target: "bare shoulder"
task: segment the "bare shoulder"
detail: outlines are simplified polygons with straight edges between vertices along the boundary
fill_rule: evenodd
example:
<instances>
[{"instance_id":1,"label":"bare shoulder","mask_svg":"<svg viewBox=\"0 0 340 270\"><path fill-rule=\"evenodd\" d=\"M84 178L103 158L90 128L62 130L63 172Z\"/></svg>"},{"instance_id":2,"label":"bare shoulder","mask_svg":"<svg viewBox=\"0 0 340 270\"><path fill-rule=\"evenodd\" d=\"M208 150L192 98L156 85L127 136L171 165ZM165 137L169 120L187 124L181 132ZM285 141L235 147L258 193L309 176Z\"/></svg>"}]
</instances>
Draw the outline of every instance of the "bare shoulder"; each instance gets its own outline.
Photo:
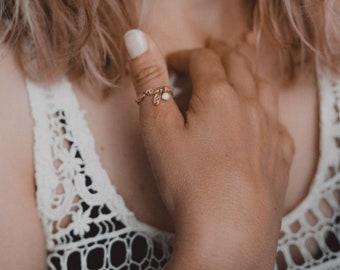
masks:
<instances>
[{"instance_id":1,"label":"bare shoulder","mask_svg":"<svg viewBox=\"0 0 340 270\"><path fill-rule=\"evenodd\" d=\"M24 76L23 76L15 62L13 54L7 50L0 49L0 123L1 127L0 132L0 152L7 156L7 162L15 157L16 163L16 168L26 174L30 173L32 176L33 168L32 152L33 138L32 127L33 125L29 105Z\"/></svg>"},{"instance_id":2,"label":"bare shoulder","mask_svg":"<svg viewBox=\"0 0 340 270\"><path fill-rule=\"evenodd\" d=\"M5 51L1 47L0 64L0 181L0 254L5 255L0 257L0 269L46 269L45 264L45 254L44 239L41 224L38 215L35 198L33 148L33 121L31 115L29 102L25 84L25 78L16 64L15 60L11 52Z\"/></svg>"}]
</instances>

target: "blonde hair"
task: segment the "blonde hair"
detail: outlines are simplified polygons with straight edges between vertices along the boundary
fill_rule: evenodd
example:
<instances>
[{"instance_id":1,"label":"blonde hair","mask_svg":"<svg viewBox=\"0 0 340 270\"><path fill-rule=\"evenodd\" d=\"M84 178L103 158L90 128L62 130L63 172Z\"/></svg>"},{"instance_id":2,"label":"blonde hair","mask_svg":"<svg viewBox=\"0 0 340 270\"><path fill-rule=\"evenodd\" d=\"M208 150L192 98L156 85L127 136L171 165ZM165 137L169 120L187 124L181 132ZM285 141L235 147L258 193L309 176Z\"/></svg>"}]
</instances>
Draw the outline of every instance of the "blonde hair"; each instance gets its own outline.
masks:
<instances>
[{"instance_id":1,"label":"blonde hair","mask_svg":"<svg viewBox=\"0 0 340 270\"><path fill-rule=\"evenodd\" d=\"M282 62L286 68L288 77L290 78L294 77L296 66L308 60L317 61L336 73L340 73L340 4L338 0L316 0L312 1L308 0L257 0L254 9L254 23L255 27L258 32L264 30L268 31L278 47Z\"/></svg>"},{"instance_id":2,"label":"blonde hair","mask_svg":"<svg viewBox=\"0 0 340 270\"><path fill-rule=\"evenodd\" d=\"M107 0L22 0L5 0L0 3L1 21L1 39L10 46L14 52L20 66L27 76L34 80L47 81L54 80L66 75L72 80L84 78L96 86L111 87L115 85L124 73L126 60L122 37L127 30L136 26L134 18L136 18L134 5L127 1Z\"/></svg>"},{"instance_id":3,"label":"blonde hair","mask_svg":"<svg viewBox=\"0 0 340 270\"><path fill-rule=\"evenodd\" d=\"M126 71L126 60L123 42L123 35L128 29L138 26L138 8L134 3L139 1L119 0L6 0L0 2L0 22L1 38L14 52L19 64L27 76L34 80L47 81L56 79L61 76L67 76L72 80L85 79L94 86L104 88L116 86ZM336 12L336 0L311 1L307 0L246 0L252 8L255 32L268 31L277 44L283 64L287 67L290 74L294 74L296 55L303 61L307 59L322 61L325 65L334 70L338 71L340 66L340 21L339 16Z\"/></svg>"}]
</instances>

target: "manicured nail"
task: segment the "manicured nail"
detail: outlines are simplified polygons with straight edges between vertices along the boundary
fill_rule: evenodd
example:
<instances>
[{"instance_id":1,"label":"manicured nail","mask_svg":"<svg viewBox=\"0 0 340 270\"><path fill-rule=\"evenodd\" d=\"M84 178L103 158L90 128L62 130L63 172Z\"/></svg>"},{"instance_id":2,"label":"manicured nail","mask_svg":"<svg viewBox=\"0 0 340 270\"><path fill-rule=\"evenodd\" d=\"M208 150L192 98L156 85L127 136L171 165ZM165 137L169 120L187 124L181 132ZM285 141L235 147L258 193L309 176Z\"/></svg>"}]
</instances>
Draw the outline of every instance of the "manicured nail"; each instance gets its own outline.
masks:
<instances>
[{"instance_id":1,"label":"manicured nail","mask_svg":"<svg viewBox=\"0 0 340 270\"><path fill-rule=\"evenodd\" d=\"M133 59L141 55L147 51L148 50L148 46L147 41L144 34L141 30L136 29L132 29L125 33L124 37L125 43L129 56Z\"/></svg>"}]
</instances>

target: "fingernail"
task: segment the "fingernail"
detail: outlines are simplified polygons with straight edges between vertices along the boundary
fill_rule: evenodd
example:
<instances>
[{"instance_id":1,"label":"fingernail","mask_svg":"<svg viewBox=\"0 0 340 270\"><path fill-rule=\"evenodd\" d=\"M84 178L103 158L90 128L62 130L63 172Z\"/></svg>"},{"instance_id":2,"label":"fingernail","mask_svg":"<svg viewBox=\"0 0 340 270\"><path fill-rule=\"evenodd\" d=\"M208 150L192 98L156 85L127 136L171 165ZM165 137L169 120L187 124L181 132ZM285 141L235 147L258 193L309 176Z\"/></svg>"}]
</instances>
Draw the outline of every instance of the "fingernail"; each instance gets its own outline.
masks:
<instances>
[{"instance_id":1,"label":"fingernail","mask_svg":"<svg viewBox=\"0 0 340 270\"><path fill-rule=\"evenodd\" d=\"M144 34L141 30L136 29L132 29L125 33L124 38L126 48L131 59L133 59L141 55L147 51L148 50L148 46L147 41Z\"/></svg>"}]
</instances>

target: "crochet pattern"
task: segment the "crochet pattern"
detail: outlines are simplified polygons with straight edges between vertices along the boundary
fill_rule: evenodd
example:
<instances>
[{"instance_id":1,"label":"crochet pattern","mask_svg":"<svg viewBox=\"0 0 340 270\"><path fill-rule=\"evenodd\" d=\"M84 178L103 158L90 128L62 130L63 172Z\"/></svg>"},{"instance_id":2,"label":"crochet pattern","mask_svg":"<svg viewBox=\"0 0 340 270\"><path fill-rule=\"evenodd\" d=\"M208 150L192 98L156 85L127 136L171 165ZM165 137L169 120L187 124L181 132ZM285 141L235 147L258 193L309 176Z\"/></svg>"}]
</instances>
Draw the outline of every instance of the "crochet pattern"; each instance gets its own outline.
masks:
<instances>
[{"instance_id":1,"label":"crochet pattern","mask_svg":"<svg viewBox=\"0 0 340 270\"><path fill-rule=\"evenodd\" d=\"M79 109L77 101L68 82L64 81L61 84L49 87L39 87L29 82L27 84L29 90L35 124L35 158L37 194L37 202L45 233L48 253L47 260L49 269L73 269L163 269L170 256L172 243L172 236L140 222L135 217L133 213L127 209L122 198L118 195L107 174L101 165L95 150L94 142L83 116L84 112Z\"/></svg>"},{"instance_id":2,"label":"crochet pattern","mask_svg":"<svg viewBox=\"0 0 340 270\"><path fill-rule=\"evenodd\" d=\"M173 236L141 222L136 219L134 215L126 206L123 199L116 191L103 167L95 150L95 143L71 86L67 79L55 85L43 86L27 81L27 85L35 124L34 130L35 142L34 146L37 194L37 204L46 236L47 252L47 261L49 269L151 269L163 269L170 256L173 240ZM280 239L278 245L278 252L276 269L294 269L333 270L340 269L340 191L340 82L330 80L323 74L319 74L320 100L320 157L317 171L308 195L298 207L283 219Z\"/></svg>"},{"instance_id":3,"label":"crochet pattern","mask_svg":"<svg viewBox=\"0 0 340 270\"><path fill-rule=\"evenodd\" d=\"M320 73L318 77L319 81L320 113L320 156L316 174L310 188L309 193L299 206L288 215L284 217L281 228L281 237L278 244L277 266L276 269L316 269L331 270L340 269L340 109L340 80L338 81L331 79L325 74Z\"/></svg>"}]
</instances>

